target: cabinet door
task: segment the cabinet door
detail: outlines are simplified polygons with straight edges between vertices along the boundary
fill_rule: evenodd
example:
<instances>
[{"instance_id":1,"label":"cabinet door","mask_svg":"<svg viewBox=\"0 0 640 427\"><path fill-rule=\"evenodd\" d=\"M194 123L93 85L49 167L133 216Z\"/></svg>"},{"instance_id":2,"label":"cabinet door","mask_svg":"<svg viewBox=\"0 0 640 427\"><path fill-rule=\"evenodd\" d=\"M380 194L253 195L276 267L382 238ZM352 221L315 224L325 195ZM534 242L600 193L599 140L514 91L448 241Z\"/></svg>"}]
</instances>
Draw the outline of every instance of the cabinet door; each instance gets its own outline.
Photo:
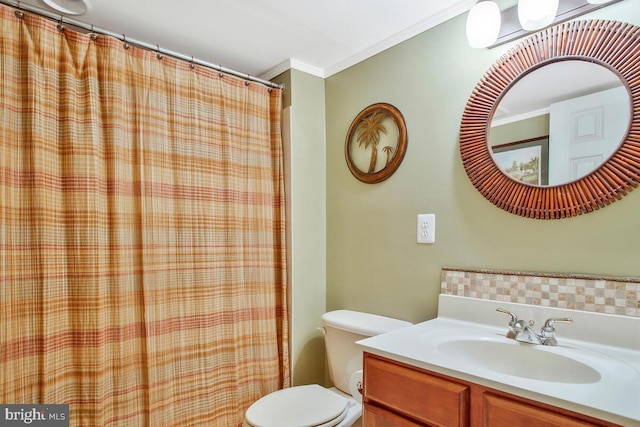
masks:
<instances>
[{"instance_id":1,"label":"cabinet door","mask_svg":"<svg viewBox=\"0 0 640 427\"><path fill-rule=\"evenodd\" d=\"M447 427L464 427L469 425L469 386L418 370L399 363L389 361L369 354L365 354L364 365L364 390L365 402L373 402L385 407L403 416L423 422L428 425Z\"/></svg>"},{"instance_id":2,"label":"cabinet door","mask_svg":"<svg viewBox=\"0 0 640 427\"><path fill-rule=\"evenodd\" d=\"M487 393L483 393L483 426L488 427L592 427L597 425L588 422L579 420L575 418L507 398Z\"/></svg>"},{"instance_id":3,"label":"cabinet door","mask_svg":"<svg viewBox=\"0 0 640 427\"><path fill-rule=\"evenodd\" d=\"M370 427L424 427L424 425L416 423L384 409L371 405L365 404L363 412L363 426Z\"/></svg>"}]
</instances>

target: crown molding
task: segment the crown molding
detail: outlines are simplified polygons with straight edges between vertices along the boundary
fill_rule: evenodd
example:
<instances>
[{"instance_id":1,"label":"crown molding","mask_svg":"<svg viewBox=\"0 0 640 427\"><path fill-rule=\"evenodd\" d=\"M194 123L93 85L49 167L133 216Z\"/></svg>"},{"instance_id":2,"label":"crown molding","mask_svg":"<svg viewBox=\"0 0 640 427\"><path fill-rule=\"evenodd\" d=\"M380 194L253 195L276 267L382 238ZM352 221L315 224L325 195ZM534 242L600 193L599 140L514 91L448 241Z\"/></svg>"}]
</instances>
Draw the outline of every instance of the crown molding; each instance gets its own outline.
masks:
<instances>
[{"instance_id":1,"label":"crown molding","mask_svg":"<svg viewBox=\"0 0 640 427\"><path fill-rule=\"evenodd\" d=\"M430 29L463 13L466 13L476 2L476 0L459 0L443 11L415 24L400 32L395 34L368 48L354 55L324 69L325 76L329 77L342 71L392 47L405 41Z\"/></svg>"},{"instance_id":2,"label":"crown molding","mask_svg":"<svg viewBox=\"0 0 640 427\"><path fill-rule=\"evenodd\" d=\"M294 69L322 78L326 78L338 73L369 58L409 39L440 24L461 14L466 12L475 4L476 0L459 0L443 11L429 18L419 22L410 27L367 48L358 53L353 55L325 68L317 67L292 58L288 59L262 74L261 79L269 80L290 69Z\"/></svg>"},{"instance_id":3,"label":"crown molding","mask_svg":"<svg viewBox=\"0 0 640 427\"><path fill-rule=\"evenodd\" d=\"M286 60L267 71L260 76L260 78L266 80L270 80L290 69L293 69L304 72L311 75L325 79L326 77L324 70L318 67L312 66L301 61L291 58Z\"/></svg>"}]
</instances>

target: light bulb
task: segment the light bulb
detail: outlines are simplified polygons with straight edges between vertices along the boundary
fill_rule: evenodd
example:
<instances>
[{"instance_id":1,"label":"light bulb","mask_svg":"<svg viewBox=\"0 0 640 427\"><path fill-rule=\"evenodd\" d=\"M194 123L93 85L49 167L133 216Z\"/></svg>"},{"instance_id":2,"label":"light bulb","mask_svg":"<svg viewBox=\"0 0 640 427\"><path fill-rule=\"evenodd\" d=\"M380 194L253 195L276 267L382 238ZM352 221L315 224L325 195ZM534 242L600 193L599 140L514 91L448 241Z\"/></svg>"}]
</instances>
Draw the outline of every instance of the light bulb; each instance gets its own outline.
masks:
<instances>
[{"instance_id":1,"label":"light bulb","mask_svg":"<svg viewBox=\"0 0 640 427\"><path fill-rule=\"evenodd\" d=\"M90 8L88 0L43 0L45 4L57 11L65 14L72 15L81 15L86 13Z\"/></svg>"},{"instance_id":2,"label":"light bulb","mask_svg":"<svg viewBox=\"0 0 640 427\"><path fill-rule=\"evenodd\" d=\"M518 18L523 29L528 30L539 30L549 25L554 21L558 8L559 0L518 0Z\"/></svg>"},{"instance_id":3,"label":"light bulb","mask_svg":"<svg viewBox=\"0 0 640 427\"><path fill-rule=\"evenodd\" d=\"M466 34L469 45L475 48L482 48L487 47L496 42L499 34L501 22L501 13L497 4L493 1L480 1L469 10L466 23Z\"/></svg>"}]
</instances>

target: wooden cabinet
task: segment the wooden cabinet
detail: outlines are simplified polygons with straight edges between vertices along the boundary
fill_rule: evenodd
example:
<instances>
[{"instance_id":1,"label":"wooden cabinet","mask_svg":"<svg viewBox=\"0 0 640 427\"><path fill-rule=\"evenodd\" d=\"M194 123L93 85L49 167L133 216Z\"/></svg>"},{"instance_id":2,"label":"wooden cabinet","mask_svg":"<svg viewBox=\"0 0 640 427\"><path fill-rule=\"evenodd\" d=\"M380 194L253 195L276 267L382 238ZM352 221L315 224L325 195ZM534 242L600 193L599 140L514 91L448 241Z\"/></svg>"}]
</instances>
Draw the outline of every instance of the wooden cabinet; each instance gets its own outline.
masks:
<instances>
[{"instance_id":1,"label":"wooden cabinet","mask_svg":"<svg viewBox=\"0 0 640 427\"><path fill-rule=\"evenodd\" d=\"M425 424L419 424L396 414L392 412L373 405L365 405L363 412L363 426L372 427L395 427L399 426L408 427L421 427Z\"/></svg>"},{"instance_id":2,"label":"wooden cabinet","mask_svg":"<svg viewBox=\"0 0 640 427\"><path fill-rule=\"evenodd\" d=\"M365 394L365 400L378 403L394 412L427 425L445 426L452 427L469 425L469 386L453 381L428 374L406 366L392 363L387 360L368 355L365 358L364 378Z\"/></svg>"},{"instance_id":3,"label":"wooden cabinet","mask_svg":"<svg viewBox=\"0 0 640 427\"><path fill-rule=\"evenodd\" d=\"M512 395L476 384L418 368L371 354L365 352L364 359L363 427L402 427L425 426L448 427L578 427L594 426L601 427L613 427L617 425Z\"/></svg>"},{"instance_id":4,"label":"wooden cabinet","mask_svg":"<svg viewBox=\"0 0 640 427\"><path fill-rule=\"evenodd\" d=\"M481 425L495 427L550 427L554 426L571 427L582 427L604 425L578 419L577 418L529 404L524 402L514 400L509 397L496 395L489 392L482 393L483 401L483 419Z\"/></svg>"}]
</instances>

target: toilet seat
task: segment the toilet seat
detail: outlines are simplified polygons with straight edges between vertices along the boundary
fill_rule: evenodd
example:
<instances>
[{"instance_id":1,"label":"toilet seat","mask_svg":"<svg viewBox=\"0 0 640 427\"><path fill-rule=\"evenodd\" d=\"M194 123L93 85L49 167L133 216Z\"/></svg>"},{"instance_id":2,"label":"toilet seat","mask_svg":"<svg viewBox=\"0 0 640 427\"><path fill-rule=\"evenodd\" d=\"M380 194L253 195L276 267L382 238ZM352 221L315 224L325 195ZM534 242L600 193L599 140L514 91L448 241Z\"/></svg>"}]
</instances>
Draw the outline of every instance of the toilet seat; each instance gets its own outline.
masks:
<instances>
[{"instance_id":1,"label":"toilet seat","mask_svg":"<svg viewBox=\"0 0 640 427\"><path fill-rule=\"evenodd\" d=\"M349 401L344 397L316 384L292 387L280 390L263 397L254 403L247 411L245 416L247 425L255 427L327 427L337 426L346 416L349 408Z\"/></svg>"}]
</instances>

